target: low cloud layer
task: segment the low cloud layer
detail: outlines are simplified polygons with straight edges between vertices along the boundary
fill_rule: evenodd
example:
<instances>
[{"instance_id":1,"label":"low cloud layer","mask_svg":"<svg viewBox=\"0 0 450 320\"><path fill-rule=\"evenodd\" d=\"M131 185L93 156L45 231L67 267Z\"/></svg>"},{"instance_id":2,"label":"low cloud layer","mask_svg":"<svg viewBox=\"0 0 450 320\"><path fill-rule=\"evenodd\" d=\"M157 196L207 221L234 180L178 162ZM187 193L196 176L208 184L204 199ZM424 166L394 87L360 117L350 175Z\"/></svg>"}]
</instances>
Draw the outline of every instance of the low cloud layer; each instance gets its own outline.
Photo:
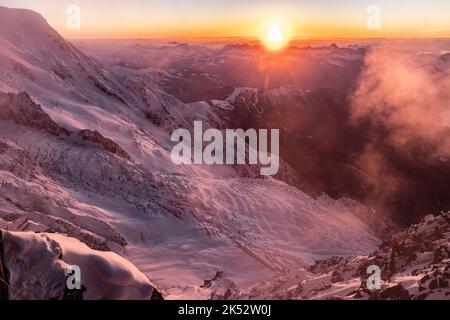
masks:
<instances>
[{"instance_id":1,"label":"low cloud layer","mask_svg":"<svg viewBox=\"0 0 450 320\"><path fill-rule=\"evenodd\" d=\"M442 178L449 172L450 158L450 53L441 50L406 47L400 44L398 45L380 46L371 50L366 57L365 65L352 99L352 118L358 125L366 126L369 140L362 153L356 156L354 164L376 179L377 183L373 187L369 201L375 203L378 208L387 208L395 205L402 206L402 202L417 201L417 215L420 210L429 210L445 208L445 194L448 190L441 183ZM420 199L421 188L424 201Z\"/></svg>"},{"instance_id":2,"label":"low cloud layer","mask_svg":"<svg viewBox=\"0 0 450 320\"><path fill-rule=\"evenodd\" d=\"M353 115L355 119L368 117L375 122L382 123L390 132L391 145L400 147L421 139L436 147L436 154L427 156L450 156L450 137L449 133L450 121L450 54L416 52L393 47L375 49L367 56L365 67L353 99Z\"/></svg>"}]
</instances>

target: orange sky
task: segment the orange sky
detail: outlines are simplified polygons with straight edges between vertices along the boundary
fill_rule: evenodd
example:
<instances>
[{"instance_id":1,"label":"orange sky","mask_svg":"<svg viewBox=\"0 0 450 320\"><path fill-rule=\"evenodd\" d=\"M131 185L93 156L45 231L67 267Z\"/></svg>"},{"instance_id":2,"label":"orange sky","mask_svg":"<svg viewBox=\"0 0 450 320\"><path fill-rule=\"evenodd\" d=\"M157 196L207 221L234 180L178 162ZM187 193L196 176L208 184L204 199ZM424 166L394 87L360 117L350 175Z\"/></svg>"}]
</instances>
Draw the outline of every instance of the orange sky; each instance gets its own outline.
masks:
<instances>
[{"instance_id":1,"label":"orange sky","mask_svg":"<svg viewBox=\"0 0 450 320\"><path fill-rule=\"evenodd\" d=\"M420 38L433 37L450 37L450 1L446 0L379 0L375 1L357 0L342 1L338 0L280 0L276 1L264 0L143 0L120 1L116 0L79 0L75 1L57 0L0 0L1 6L30 8L43 14L50 24L66 37L71 38L202 38L213 37L258 37L258 28L265 19L273 16L280 17L291 24L293 37L305 38L324 37L416 37ZM75 2L81 8L81 30L71 30L67 29L67 7ZM367 28L367 7L376 2L381 10L381 30L371 30Z\"/></svg>"}]
</instances>

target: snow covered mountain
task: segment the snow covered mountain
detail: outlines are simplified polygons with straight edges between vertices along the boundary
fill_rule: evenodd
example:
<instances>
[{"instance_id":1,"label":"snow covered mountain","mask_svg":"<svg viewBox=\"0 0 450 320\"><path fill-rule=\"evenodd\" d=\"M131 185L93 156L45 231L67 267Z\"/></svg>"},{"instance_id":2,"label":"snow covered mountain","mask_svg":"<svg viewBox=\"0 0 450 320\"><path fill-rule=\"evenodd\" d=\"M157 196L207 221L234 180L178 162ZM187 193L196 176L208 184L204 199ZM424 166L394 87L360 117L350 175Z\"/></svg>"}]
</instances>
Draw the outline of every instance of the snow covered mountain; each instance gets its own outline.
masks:
<instances>
[{"instance_id":1,"label":"snow covered mountain","mask_svg":"<svg viewBox=\"0 0 450 320\"><path fill-rule=\"evenodd\" d=\"M91 255L98 256L102 263L110 263L118 273L126 272L130 282L126 285L137 290L98 282L94 274L81 281L87 290L84 299L105 297L103 291L110 287L115 298L151 298L154 286L167 298L209 298L211 287L202 283L206 279L211 279L218 270L225 272L239 290L244 290L272 277L282 270L298 268L315 260L337 255L366 255L381 243L380 232L388 227L383 219L374 219L375 211L351 199L334 200L325 195L313 197L309 188L286 163L278 179L261 179L253 167L217 166L177 166L170 161L170 131L178 127L190 129L194 120L202 120L211 127L224 128L229 124L218 108L205 103L184 103L148 78L145 72L114 67L110 69L83 53L53 30L39 14L26 10L0 7L0 228L4 230L3 247L19 242L23 255L10 256L7 249L2 261L9 286L20 286L29 263L45 246L49 265L55 273L49 276L49 282L62 278L61 266L74 260L83 267ZM60 286L58 292L29 296L23 292L17 295L10 291L10 298L31 297L44 298L61 296ZM47 251L49 242L54 247ZM20 233L31 231L39 234Z\"/></svg>"}]
</instances>

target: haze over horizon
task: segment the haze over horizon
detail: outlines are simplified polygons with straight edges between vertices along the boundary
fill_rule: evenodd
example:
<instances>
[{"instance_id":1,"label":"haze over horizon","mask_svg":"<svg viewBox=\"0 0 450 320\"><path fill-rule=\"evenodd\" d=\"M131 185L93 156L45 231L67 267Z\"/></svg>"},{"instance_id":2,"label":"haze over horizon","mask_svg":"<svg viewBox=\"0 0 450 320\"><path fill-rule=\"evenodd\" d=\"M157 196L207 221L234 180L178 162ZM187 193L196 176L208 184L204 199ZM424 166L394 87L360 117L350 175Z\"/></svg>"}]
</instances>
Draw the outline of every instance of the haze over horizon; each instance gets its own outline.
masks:
<instances>
[{"instance_id":1,"label":"haze over horizon","mask_svg":"<svg viewBox=\"0 0 450 320\"><path fill-rule=\"evenodd\" d=\"M258 28L265 19L272 17L278 17L288 22L292 27L292 38L444 38L450 36L450 23L448 16L450 5L449 1L437 0L395 1L379 0L375 2L367 0L360 1L352 0L345 3L333 0L329 1L294 1L290 0L276 1L264 0L260 1L252 0L244 3L236 1L182 1L168 0L163 3L154 0L108 1L102 0L93 2L85 0L71 1L61 1L1 0L0 6L31 9L42 14L55 29L67 38L77 39L135 39L139 38L174 39L230 37L240 37L253 38L258 37ZM68 30L67 25L67 9L71 4L81 7L81 30ZM372 5L377 5L381 10L381 29L367 29L367 8Z\"/></svg>"}]
</instances>

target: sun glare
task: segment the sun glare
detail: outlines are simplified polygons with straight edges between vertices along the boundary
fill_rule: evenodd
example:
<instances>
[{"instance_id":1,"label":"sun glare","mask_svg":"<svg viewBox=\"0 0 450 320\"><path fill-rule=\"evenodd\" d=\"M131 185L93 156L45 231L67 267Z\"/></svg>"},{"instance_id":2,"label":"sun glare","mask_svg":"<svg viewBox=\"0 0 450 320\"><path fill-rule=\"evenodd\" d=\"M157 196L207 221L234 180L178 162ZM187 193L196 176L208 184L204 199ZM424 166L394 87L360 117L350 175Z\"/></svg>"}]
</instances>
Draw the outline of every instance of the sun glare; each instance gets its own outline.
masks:
<instances>
[{"instance_id":1,"label":"sun glare","mask_svg":"<svg viewBox=\"0 0 450 320\"><path fill-rule=\"evenodd\" d=\"M273 43L278 43L283 40L283 33L280 27L276 25L273 25L269 30L267 36L268 41L272 42Z\"/></svg>"},{"instance_id":2,"label":"sun glare","mask_svg":"<svg viewBox=\"0 0 450 320\"><path fill-rule=\"evenodd\" d=\"M261 25L260 30L260 39L263 44L269 49L273 51L277 51L285 47L289 43L291 36L291 28L288 22L282 19L278 18L269 18Z\"/></svg>"}]
</instances>

